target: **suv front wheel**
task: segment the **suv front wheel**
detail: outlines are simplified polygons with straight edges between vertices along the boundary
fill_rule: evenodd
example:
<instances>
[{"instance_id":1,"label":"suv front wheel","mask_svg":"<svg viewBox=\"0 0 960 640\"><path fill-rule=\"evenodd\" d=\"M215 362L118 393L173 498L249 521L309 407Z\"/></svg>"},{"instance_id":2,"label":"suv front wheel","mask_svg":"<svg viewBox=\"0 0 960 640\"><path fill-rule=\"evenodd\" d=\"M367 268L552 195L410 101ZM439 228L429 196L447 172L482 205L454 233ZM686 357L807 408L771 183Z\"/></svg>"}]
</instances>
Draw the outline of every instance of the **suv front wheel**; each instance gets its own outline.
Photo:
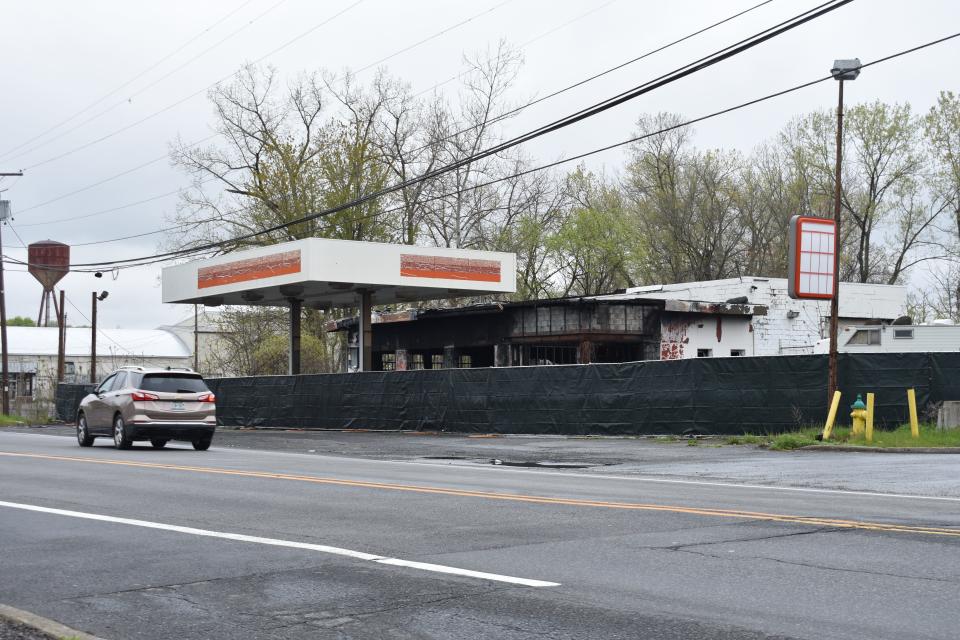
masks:
<instances>
[{"instance_id":1,"label":"suv front wheel","mask_svg":"<svg viewBox=\"0 0 960 640\"><path fill-rule=\"evenodd\" d=\"M114 420L114 425L113 436L116 449L130 449L132 442L127 436L124 422L122 416L117 415Z\"/></svg>"},{"instance_id":2,"label":"suv front wheel","mask_svg":"<svg viewBox=\"0 0 960 640\"><path fill-rule=\"evenodd\" d=\"M78 417L77 422L77 433L76 433L79 446L84 447L89 447L93 445L94 441L94 437L90 435L87 426L85 415L81 413Z\"/></svg>"}]
</instances>

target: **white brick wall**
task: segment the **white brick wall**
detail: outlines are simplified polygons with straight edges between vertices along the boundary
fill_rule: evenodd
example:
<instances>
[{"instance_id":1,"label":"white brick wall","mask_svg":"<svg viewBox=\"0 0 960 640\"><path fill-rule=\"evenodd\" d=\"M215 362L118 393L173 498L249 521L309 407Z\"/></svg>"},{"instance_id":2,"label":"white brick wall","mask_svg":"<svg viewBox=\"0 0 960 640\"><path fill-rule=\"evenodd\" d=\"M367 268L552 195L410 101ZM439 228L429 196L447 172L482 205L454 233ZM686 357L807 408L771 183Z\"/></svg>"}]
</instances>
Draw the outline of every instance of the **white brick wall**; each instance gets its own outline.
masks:
<instances>
[{"instance_id":1,"label":"white brick wall","mask_svg":"<svg viewBox=\"0 0 960 640\"><path fill-rule=\"evenodd\" d=\"M787 295L787 280L782 278L743 277L732 279L630 288L627 293L649 298L723 302L735 297L746 296L750 304L768 306L767 316L754 316L754 355L783 355L812 353L816 342L827 335L830 309L829 301L807 300L794 300ZM841 283L840 302L840 327L859 324L868 319L894 320L906 311L906 288L902 286L852 283Z\"/></svg>"}]
</instances>

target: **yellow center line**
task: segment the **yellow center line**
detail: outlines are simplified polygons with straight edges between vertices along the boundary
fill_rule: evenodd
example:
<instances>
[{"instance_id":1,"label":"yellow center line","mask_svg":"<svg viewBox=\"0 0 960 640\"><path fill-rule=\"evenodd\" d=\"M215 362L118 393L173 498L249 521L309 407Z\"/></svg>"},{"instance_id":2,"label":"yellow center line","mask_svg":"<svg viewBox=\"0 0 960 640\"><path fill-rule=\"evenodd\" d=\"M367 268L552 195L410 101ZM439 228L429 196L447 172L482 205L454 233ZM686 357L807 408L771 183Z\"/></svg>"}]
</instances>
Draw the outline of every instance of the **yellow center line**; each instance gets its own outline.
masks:
<instances>
[{"instance_id":1,"label":"yellow center line","mask_svg":"<svg viewBox=\"0 0 960 640\"><path fill-rule=\"evenodd\" d=\"M904 525L832 518L724 509L701 508L647 503L618 502L458 489L429 486L350 480L317 476L231 469L122 460L107 460L88 457L6 452L0 451L0 456L87 463L257 478L408 492L466 497L552 505L666 512L715 517L746 519L850 529L960 537L960 529Z\"/></svg>"}]
</instances>

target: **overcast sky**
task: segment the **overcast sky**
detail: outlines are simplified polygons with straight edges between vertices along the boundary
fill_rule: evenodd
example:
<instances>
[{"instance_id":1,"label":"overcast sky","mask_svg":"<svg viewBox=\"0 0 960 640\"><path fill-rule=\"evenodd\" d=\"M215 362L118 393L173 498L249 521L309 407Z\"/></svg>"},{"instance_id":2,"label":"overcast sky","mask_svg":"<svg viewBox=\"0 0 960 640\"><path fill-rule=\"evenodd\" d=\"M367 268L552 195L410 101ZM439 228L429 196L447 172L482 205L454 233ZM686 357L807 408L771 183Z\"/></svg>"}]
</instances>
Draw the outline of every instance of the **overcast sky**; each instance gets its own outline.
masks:
<instances>
[{"instance_id":1,"label":"overcast sky","mask_svg":"<svg viewBox=\"0 0 960 640\"><path fill-rule=\"evenodd\" d=\"M13 227L25 243L48 238L75 245L158 229L175 209L176 195L73 221L55 221L122 206L183 188L187 177L164 160L49 204L42 203L159 158L178 135L187 142L209 136L214 120L204 89L347 8L340 16L264 59L286 76L319 69L361 68L474 16L473 20L394 57L383 65L419 92L460 73L463 53L483 51L502 38L520 48L525 60L512 97L516 103L547 93L622 62L760 2L756 0L673 0L667 3L631 0L493 0L465 2L426 0L338 0L169 0L163 3L48 0L40 2L4 2L0 49L3 107L0 122L0 172L26 169L25 176L0 182L14 209ZM836 57L859 57L865 62L960 30L960 4L954 0L857 0L849 5L729 61L530 144L525 151L537 160L550 161L624 139L644 112L673 111L692 117L824 75ZM775 0L747 15L678 46L524 111L507 124L506 134L519 133L634 86L814 6L820 1ZM960 91L960 40L866 70L846 91L848 102L875 100L910 103L919 111L927 110L941 89ZM192 308L160 304L159 268L144 267L96 280L90 273L72 273L62 282L69 298L87 315L91 291L107 289L111 295L99 308L104 327L149 328L192 316ZM698 125L695 140L699 146L745 150L773 136L792 116L835 104L836 86L825 84ZM164 240L155 234L141 239L72 248L73 263L148 255ZM37 316L41 287L28 273L7 267L7 315ZM27 256L10 227L3 227L4 253L20 260ZM596 156L589 166L617 170L624 162L622 150ZM134 82L59 128L21 146L134 78ZM86 320L68 304L68 323L83 324ZM96 140L165 109L159 114L101 141ZM440 88L456 99L455 82Z\"/></svg>"}]
</instances>

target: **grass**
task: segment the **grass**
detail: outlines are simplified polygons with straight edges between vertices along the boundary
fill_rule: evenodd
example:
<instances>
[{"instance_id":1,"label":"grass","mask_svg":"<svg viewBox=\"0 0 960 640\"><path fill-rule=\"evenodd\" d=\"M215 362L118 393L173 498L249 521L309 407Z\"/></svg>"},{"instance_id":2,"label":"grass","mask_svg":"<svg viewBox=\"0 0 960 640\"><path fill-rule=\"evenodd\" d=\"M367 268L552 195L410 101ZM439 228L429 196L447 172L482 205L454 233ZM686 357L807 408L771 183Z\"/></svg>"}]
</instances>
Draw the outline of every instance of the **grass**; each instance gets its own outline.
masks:
<instances>
[{"instance_id":1,"label":"grass","mask_svg":"<svg viewBox=\"0 0 960 640\"><path fill-rule=\"evenodd\" d=\"M764 444L768 444L770 441L770 437L750 434L744 434L746 435L730 436L725 439L724 443L730 445Z\"/></svg>"},{"instance_id":2,"label":"grass","mask_svg":"<svg viewBox=\"0 0 960 640\"><path fill-rule=\"evenodd\" d=\"M884 448L895 447L960 447L960 428L938 430L934 424L920 424L919 438L913 439L909 425L903 425L892 431L874 431L873 443L867 444L862 434L856 437L849 436L844 444L864 446L872 446Z\"/></svg>"},{"instance_id":3,"label":"grass","mask_svg":"<svg viewBox=\"0 0 960 640\"><path fill-rule=\"evenodd\" d=\"M864 434L854 436L849 427L839 427L834 429L830 440L825 442L818 440L818 436L822 433L822 427L808 427L796 431L773 435L753 435L729 436L724 443L730 445L756 445L765 446L773 450L792 450L811 445L835 445L864 446L880 448L923 448L960 447L960 428L940 430L933 424L920 424L919 438L913 439L909 425L903 425L893 430L875 430L872 443L867 443Z\"/></svg>"},{"instance_id":4,"label":"grass","mask_svg":"<svg viewBox=\"0 0 960 640\"><path fill-rule=\"evenodd\" d=\"M7 426L14 426L23 424L27 424L30 422L21 416L13 415L0 414L0 427Z\"/></svg>"}]
</instances>

